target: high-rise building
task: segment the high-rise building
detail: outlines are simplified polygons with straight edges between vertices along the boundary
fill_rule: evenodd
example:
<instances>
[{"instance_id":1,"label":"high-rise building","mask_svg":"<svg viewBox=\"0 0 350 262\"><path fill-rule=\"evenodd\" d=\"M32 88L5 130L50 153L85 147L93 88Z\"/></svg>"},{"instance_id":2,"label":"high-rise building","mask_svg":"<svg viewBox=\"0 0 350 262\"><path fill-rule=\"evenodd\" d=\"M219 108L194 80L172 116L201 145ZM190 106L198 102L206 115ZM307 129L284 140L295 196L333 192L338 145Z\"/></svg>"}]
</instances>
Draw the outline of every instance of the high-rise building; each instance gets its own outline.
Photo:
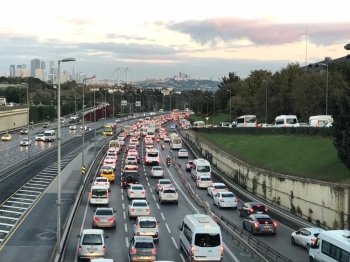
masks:
<instances>
[{"instance_id":1,"label":"high-rise building","mask_svg":"<svg viewBox=\"0 0 350 262\"><path fill-rule=\"evenodd\" d=\"M26 64L22 64L21 67L21 69L26 69Z\"/></svg>"},{"instance_id":2,"label":"high-rise building","mask_svg":"<svg viewBox=\"0 0 350 262\"><path fill-rule=\"evenodd\" d=\"M31 76L34 77L35 77L36 73L35 74L36 70L37 69L41 69L40 59L34 58L36 59L31 60Z\"/></svg>"},{"instance_id":3,"label":"high-rise building","mask_svg":"<svg viewBox=\"0 0 350 262\"><path fill-rule=\"evenodd\" d=\"M10 77L15 77L15 65L10 65Z\"/></svg>"},{"instance_id":4,"label":"high-rise building","mask_svg":"<svg viewBox=\"0 0 350 262\"><path fill-rule=\"evenodd\" d=\"M17 69L21 69L23 67L21 65L17 65Z\"/></svg>"},{"instance_id":5,"label":"high-rise building","mask_svg":"<svg viewBox=\"0 0 350 262\"><path fill-rule=\"evenodd\" d=\"M75 79L77 78L77 70L75 66L73 66L72 76L74 80Z\"/></svg>"},{"instance_id":6,"label":"high-rise building","mask_svg":"<svg viewBox=\"0 0 350 262\"><path fill-rule=\"evenodd\" d=\"M45 61L41 61L41 69L46 70L46 65Z\"/></svg>"}]
</instances>

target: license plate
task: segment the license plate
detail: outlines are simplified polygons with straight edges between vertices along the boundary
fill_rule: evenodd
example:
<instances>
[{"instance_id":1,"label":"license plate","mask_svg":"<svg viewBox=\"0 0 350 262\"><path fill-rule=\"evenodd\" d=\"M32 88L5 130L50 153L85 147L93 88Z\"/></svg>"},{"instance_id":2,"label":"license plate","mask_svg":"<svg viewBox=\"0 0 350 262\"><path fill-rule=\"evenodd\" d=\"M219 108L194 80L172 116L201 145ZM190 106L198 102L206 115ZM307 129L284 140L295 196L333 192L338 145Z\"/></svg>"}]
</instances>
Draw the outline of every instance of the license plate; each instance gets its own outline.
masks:
<instances>
[{"instance_id":1,"label":"license plate","mask_svg":"<svg viewBox=\"0 0 350 262\"><path fill-rule=\"evenodd\" d=\"M170 198L174 198L173 197L172 195L166 195L166 197Z\"/></svg>"},{"instance_id":2,"label":"license plate","mask_svg":"<svg viewBox=\"0 0 350 262\"><path fill-rule=\"evenodd\" d=\"M144 210L142 209L138 209L135 211L140 212L144 212Z\"/></svg>"},{"instance_id":3,"label":"license plate","mask_svg":"<svg viewBox=\"0 0 350 262\"><path fill-rule=\"evenodd\" d=\"M101 219L101 222L107 222L109 220L105 219Z\"/></svg>"},{"instance_id":4,"label":"license plate","mask_svg":"<svg viewBox=\"0 0 350 262\"><path fill-rule=\"evenodd\" d=\"M102 199L97 199L96 202L102 202Z\"/></svg>"},{"instance_id":5,"label":"license plate","mask_svg":"<svg viewBox=\"0 0 350 262\"><path fill-rule=\"evenodd\" d=\"M88 248L88 251L91 252L96 252L97 250L97 248Z\"/></svg>"}]
</instances>

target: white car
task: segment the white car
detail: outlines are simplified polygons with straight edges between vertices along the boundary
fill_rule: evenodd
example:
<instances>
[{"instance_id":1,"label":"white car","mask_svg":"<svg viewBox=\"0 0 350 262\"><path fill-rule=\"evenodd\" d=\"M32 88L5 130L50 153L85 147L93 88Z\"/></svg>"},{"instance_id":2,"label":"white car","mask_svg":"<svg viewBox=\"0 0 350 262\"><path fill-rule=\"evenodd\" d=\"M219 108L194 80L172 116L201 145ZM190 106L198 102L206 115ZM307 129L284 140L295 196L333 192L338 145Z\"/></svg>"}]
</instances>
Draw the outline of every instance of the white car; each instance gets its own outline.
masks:
<instances>
[{"instance_id":1,"label":"white car","mask_svg":"<svg viewBox=\"0 0 350 262\"><path fill-rule=\"evenodd\" d=\"M123 142L125 140L125 136L124 135L120 135L119 134L118 139L123 139Z\"/></svg>"},{"instance_id":2,"label":"white car","mask_svg":"<svg viewBox=\"0 0 350 262\"><path fill-rule=\"evenodd\" d=\"M151 170L151 177L163 177L164 179L164 171L163 167L159 166L153 166Z\"/></svg>"},{"instance_id":3,"label":"white car","mask_svg":"<svg viewBox=\"0 0 350 262\"><path fill-rule=\"evenodd\" d=\"M137 157L134 155L129 155L126 157L125 164L126 165L137 165Z\"/></svg>"},{"instance_id":4,"label":"white car","mask_svg":"<svg viewBox=\"0 0 350 262\"><path fill-rule=\"evenodd\" d=\"M159 227L157 219L154 217L148 216L150 217L146 217L142 216L144 217L138 217L135 222L134 225L134 236L152 236L154 241L157 242L159 241Z\"/></svg>"},{"instance_id":5,"label":"white car","mask_svg":"<svg viewBox=\"0 0 350 262\"><path fill-rule=\"evenodd\" d=\"M36 141L43 141L43 138L44 134L37 134L35 138Z\"/></svg>"},{"instance_id":6,"label":"white car","mask_svg":"<svg viewBox=\"0 0 350 262\"><path fill-rule=\"evenodd\" d=\"M152 145L154 144L150 145L149 144L145 146L145 151L146 153L149 149L150 150L154 149L154 145Z\"/></svg>"},{"instance_id":7,"label":"white car","mask_svg":"<svg viewBox=\"0 0 350 262\"><path fill-rule=\"evenodd\" d=\"M150 212L150 208L147 201L145 200L137 200L133 199L129 205L128 210L128 214L129 218L141 216L149 216Z\"/></svg>"},{"instance_id":8,"label":"white car","mask_svg":"<svg viewBox=\"0 0 350 262\"><path fill-rule=\"evenodd\" d=\"M124 146L125 142L124 143L124 138L122 137L118 137L117 140L121 146Z\"/></svg>"},{"instance_id":9,"label":"white car","mask_svg":"<svg viewBox=\"0 0 350 262\"><path fill-rule=\"evenodd\" d=\"M211 177L209 176L197 176L196 185L199 188L208 188L213 182Z\"/></svg>"},{"instance_id":10,"label":"white car","mask_svg":"<svg viewBox=\"0 0 350 262\"><path fill-rule=\"evenodd\" d=\"M173 187L172 182L168 179L160 179L156 182L155 191L158 194L161 189L164 188L169 188Z\"/></svg>"},{"instance_id":11,"label":"white car","mask_svg":"<svg viewBox=\"0 0 350 262\"><path fill-rule=\"evenodd\" d=\"M324 229L320 228L302 228L297 231L293 232L291 235L291 243L294 245L299 245L304 247L307 248L308 251L311 245L311 244L315 242L318 236Z\"/></svg>"},{"instance_id":12,"label":"white car","mask_svg":"<svg viewBox=\"0 0 350 262\"><path fill-rule=\"evenodd\" d=\"M20 146L31 146L31 140L29 140L26 138L22 139L20 142Z\"/></svg>"},{"instance_id":13,"label":"white car","mask_svg":"<svg viewBox=\"0 0 350 262\"><path fill-rule=\"evenodd\" d=\"M76 125L71 125L69 129L72 130L76 130Z\"/></svg>"},{"instance_id":14,"label":"white car","mask_svg":"<svg viewBox=\"0 0 350 262\"><path fill-rule=\"evenodd\" d=\"M214 193L213 198L213 203L219 208L227 207L231 207L235 209L237 209L237 204L238 200L234 194L232 192L228 191L226 192L218 192Z\"/></svg>"},{"instance_id":15,"label":"white car","mask_svg":"<svg viewBox=\"0 0 350 262\"><path fill-rule=\"evenodd\" d=\"M225 184L221 183L212 183L207 189L207 194L211 196L215 195L214 194L214 193L219 192L227 192L228 190L227 186Z\"/></svg>"},{"instance_id":16,"label":"white car","mask_svg":"<svg viewBox=\"0 0 350 262\"><path fill-rule=\"evenodd\" d=\"M176 189L174 188L162 188L159 192L159 203L162 204L165 202L171 202L176 204L177 206L178 204L178 194Z\"/></svg>"},{"instance_id":17,"label":"white car","mask_svg":"<svg viewBox=\"0 0 350 262\"><path fill-rule=\"evenodd\" d=\"M163 140L165 142L170 142L170 137L169 136L165 136Z\"/></svg>"},{"instance_id":18,"label":"white car","mask_svg":"<svg viewBox=\"0 0 350 262\"><path fill-rule=\"evenodd\" d=\"M76 115L72 115L70 118L70 120L76 120L78 117Z\"/></svg>"},{"instance_id":19,"label":"white car","mask_svg":"<svg viewBox=\"0 0 350 262\"><path fill-rule=\"evenodd\" d=\"M132 184L127 190L127 196L129 200L132 199L146 199L146 191L144 186L140 184Z\"/></svg>"},{"instance_id":20,"label":"white car","mask_svg":"<svg viewBox=\"0 0 350 262\"><path fill-rule=\"evenodd\" d=\"M188 158L188 151L185 149L180 149L178 152L178 158Z\"/></svg>"},{"instance_id":21,"label":"white car","mask_svg":"<svg viewBox=\"0 0 350 262\"><path fill-rule=\"evenodd\" d=\"M139 146L139 142L137 138L131 138L130 141L130 143L134 143L137 147Z\"/></svg>"},{"instance_id":22,"label":"white car","mask_svg":"<svg viewBox=\"0 0 350 262\"><path fill-rule=\"evenodd\" d=\"M100 186L105 186L109 189L107 190L110 191L110 183L108 179L109 178L101 177L96 177L95 182L94 180L93 185Z\"/></svg>"}]
</instances>

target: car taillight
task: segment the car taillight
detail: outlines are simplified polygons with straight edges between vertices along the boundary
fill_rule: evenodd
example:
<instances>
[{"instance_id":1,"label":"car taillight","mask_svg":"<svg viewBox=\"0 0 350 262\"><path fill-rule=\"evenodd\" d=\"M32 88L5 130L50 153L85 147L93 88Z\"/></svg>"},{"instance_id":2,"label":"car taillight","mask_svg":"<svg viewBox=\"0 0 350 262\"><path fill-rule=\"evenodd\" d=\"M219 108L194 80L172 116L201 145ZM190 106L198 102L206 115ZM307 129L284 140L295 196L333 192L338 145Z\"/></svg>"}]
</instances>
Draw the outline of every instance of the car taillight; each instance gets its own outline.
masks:
<instances>
[{"instance_id":1,"label":"car taillight","mask_svg":"<svg viewBox=\"0 0 350 262\"><path fill-rule=\"evenodd\" d=\"M94 217L93 220L97 222L101 220L97 217Z\"/></svg>"},{"instance_id":2,"label":"car taillight","mask_svg":"<svg viewBox=\"0 0 350 262\"><path fill-rule=\"evenodd\" d=\"M130 194L134 194L134 192L132 191L130 191Z\"/></svg>"},{"instance_id":3,"label":"car taillight","mask_svg":"<svg viewBox=\"0 0 350 262\"><path fill-rule=\"evenodd\" d=\"M224 199L220 199L220 202L224 202Z\"/></svg>"},{"instance_id":4,"label":"car taillight","mask_svg":"<svg viewBox=\"0 0 350 262\"><path fill-rule=\"evenodd\" d=\"M220 250L221 255L225 254L224 253L224 247L222 246L221 245Z\"/></svg>"},{"instance_id":5,"label":"car taillight","mask_svg":"<svg viewBox=\"0 0 350 262\"><path fill-rule=\"evenodd\" d=\"M277 227L277 222L273 222L274 227ZM314 238L314 240L315 240L315 239Z\"/></svg>"},{"instance_id":6,"label":"car taillight","mask_svg":"<svg viewBox=\"0 0 350 262\"><path fill-rule=\"evenodd\" d=\"M269 209L265 208L265 212L268 212L268 210Z\"/></svg>"},{"instance_id":7,"label":"car taillight","mask_svg":"<svg viewBox=\"0 0 350 262\"><path fill-rule=\"evenodd\" d=\"M217 189L218 188L214 188L213 191L216 191Z\"/></svg>"},{"instance_id":8,"label":"car taillight","mask_svg":"<svg viewBox=\"0 0 350 262\"><path fill-rule=\"evenodd\" d=\"M78 248L78 252L81 253L82 251L82 247L80 245Z\"/></svg>"},{"instance_id":9,"label":"car taillight","mask_svg":"<svg viewBox=\"0 0 350 262\"><path fill-rule=\"evenodd\" d=\"M190 254L193 255L194 255L195 247L191 245L190 248Z\"/></svg>"},{"instance_id":10,"label":"car taillight","mask_svg":"<svg viewBox=\"0 0 350 262\"><path fill-rule=\"evenodd\" d=\"M108 220L111 222L115 221L115 218L113 217L109 218Z\"/></svg>"},{"instance_id":11,"label":"car taillight","mask_svg":"<svg viewBox=\"0 0 350 262\"><path fill-rule=\"evenodd\" d=\"M136 248L132 248L131 251L132 254L136 254L137 250L136 252Z\"/></svg>"},{"instance_id":12,"label":"car taillight","mask_svg":"<svg viewBox=\"0 0 350 262\"><path fill-rule=\"evenodd\" d=\"M226 191L228 191L228 188L225 188Z\"/></svg>"},{"instance_id":13,"label":"car taillight","mask_svg":"<svg viewBox=\"0 0 350 262\"><path fill-rule=\"evenodd\" d=\"M149 212L150 209L148 208L147 207L146 212Z\"/></svg>"},{"instance_id":14,"label":"car taillight","mask_svg":"<svg viewBox=\"0 0 350 262\"><path fill-rule=\"evenodd\" d=\"M253 208L251 208L250 211L252 214L254 212Z\"/></svg>"},{"instance_id":15,"label":"car taillight","mask_svg":"<svg viewBox=\"0 0 350 262\"><path fill-rule=\"evenodd\" d=\"M239 199L235 198L235 202L238 202L238 200Z\"/></svg>"},{"instance_id":16,"label":"car taillight","mask_svg":"<svg viewBox=\"0 0 350 262\"><path fill-rule=\"evenodd\" d=\"M141 194L145 194L145 191L142 191Z\"/></svg>"},{"instance_id":17,"label":"car taillight","mask_svg":"<svg viewBox=\"0 0 350 262\"><path fill-rule=\"evenodd\" d=\"M256 228L259 227L259 222L255 222L254 225Z\"/></svg>"},{"instance_id":18,"label":"car taillight","mask_svg":"<svg viewBox=\"0 0 350 262\"><path fill-rule=\"evenodd\" d=\"M312 238L311 241L313 243L315 243L316 239L314 238ZM276 226L277 226L277 225L276 224Z\"/></svg>"},{"instance_id":19,"label":"car taillight","mask_svg":"<svg viewBox=\"0 0 350 262\"><path fill-rule=\"evenodd\" d=\"M131 211L134 212L134 208L132 208Z\"/></svg>"},{"instance_id":20,"label":"car taillight","mask_svg":"<svg viewBox=\"0 0 350 262\"><path fill-rule=\"evenodd\" d=\"M140 234L140 232L137 232L136 235L139 236Z\"/></svg>"},{"instance_id":21,"label":"car taillight","mask_svg":"<svg viewBox=\"0 0 350 262\"><path fill-rule=\"evenodd\" d=\"M89 198L93 197L92 196L92 192L89 192Z\"/></svg>"},{"instance_id":22,"label":"car taillight","mask_svg":"<svg viewBox=\"0 0 350 262\"><path fill-rule=\"evenodd\" d=\"M140 182L136 181L135 184L138 184Z\"/></svg>"},{"instance_id":23,"label":"car taillight","mask_svg":"<svg viewBox=\"0 0 350 262\"><path fill-rule=\"evenodd\" d=\"M156 254L157 252L155 248L152 249L152 254Z\"/></svg>"},{"instance_id":24,"label":"car taillight","mask_svg":"<svg viewBox=\"0 0 350 262\"><path fill-rule=\"evenodd\" d=\"M107 191L106 196L108 199L109 197L109 193Z\"/></svg>"}]
</instances>

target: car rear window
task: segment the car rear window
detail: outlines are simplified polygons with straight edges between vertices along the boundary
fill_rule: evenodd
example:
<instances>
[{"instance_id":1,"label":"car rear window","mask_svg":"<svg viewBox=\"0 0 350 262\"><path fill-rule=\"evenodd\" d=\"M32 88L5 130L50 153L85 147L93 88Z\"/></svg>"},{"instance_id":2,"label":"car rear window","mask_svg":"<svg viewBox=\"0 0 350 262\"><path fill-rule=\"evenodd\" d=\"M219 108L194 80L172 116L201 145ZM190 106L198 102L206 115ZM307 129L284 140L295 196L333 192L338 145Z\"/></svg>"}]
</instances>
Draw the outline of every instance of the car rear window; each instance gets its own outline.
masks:
<instances>
[{"instance_id":1,"label":"car rear window","mask_svg":"<svg viewBox=\"0 0 350 262\"><path fill-rule=\"evenodd\" d=\"M134 205L132 206L137 207L147 207L147 203L143 202L136 202L132 204Z\"/></svg>"},{"instance_id":2,"label":"car rear window","mask_svg":"<svg viewBox=\"0 0 350 262\"><path fill-rule=\"evenodd\" d=\"M224 198L231 198L235 197L233 193L224 193L220 195Z\"/></svg>"},{"instance_id":3,"label":"car rear window","mask_svg":"<svg viewBox=\"0 0 350 262\"><path fill-rule=\"evenodd\" d=\"M97 234L86 234L83 236L82 245L101 245L103 244L101 235Z\"/></svg>"},{"instance_id":4,"label":"car rear window","mask_svg":"<svg viewBox=\"0 0 350 262\"><path fill-rule=\"evenodd\" d=\"M113 211L108 209L103 209L101 210L97 209L95 214L98 215L103 215L107 216L109 215L113 215Z\"/></svg>"},{"instance_id":5,"label":"car rear window","mask_svg":"<svg viewBox=\"0 0 350 262\"><path fill-rule=\"evenodd\" d=\"M153 247L153 243L149 242L139 242L135 243L135 248L148 248L152 249Z\"/></svg>"},{"instance_id":6,"label":"car rear window","mask_svg":"<svg viewBox=\"0 0 350 262\"><path fill-rule=\"evenodd\" d=\"M260 225L261 224L272 224L273 223L272 219L268 218L257 218L257 219Z\"/></svg>"},{"instance_id":7,"label":"car rear window","mask_svg":"<svg viewBox=\"0 0 350 262\"><path fill-rule=\"evenodd\" d=\"M158 152L148 152L147 156L148 154L148 157L158 157Z\"/></svg>"},{"instance_id":8,"label":"car rear window","mask_svg":"<svg viewBox=\"0 0 350 262\"><path fill-rule=\"evenodd\" d=\"M160 184L171 184L171 182L166 180L164 181L160 181Z\"/></svg>"},{"instance_id":9,"label":"car rear window","mask_svg":"<svg viewBox=\"0 0 350 262\"><path fill-rule=\"evenodd\" d=\"M156 228L157 223L155 222L157 221L140 221L140 223L139 223L141 228Z\"/></svg>"},{"instance_id":10,"label":"car rear window","mask_svg":"<svg viewBox=\"0 0 350 262\"><path fill-rule=\"evenodd\" d=\"M201 233L195 235L195 246L204 247L216 247L220 245L220 234L215 234Z\"/></svg>"},{"instance_id":11,"label":"car rear window","mask_svg":"<svg viewBox=\"0 0 350 262\"><path fill-rule=\"evenodd\" d=\"M143 190L143 187L141 186L132 186L132 189L135 190Z\"/></svg>"},{"instance_id":12,"label":"car rear window","mask_svg":"<svg viewBox=\"0 0 350 262\"><path fill-rule=\"evenodd\" d=\"M92 191L92 195L97 196L104 196L106 195L106 191L108 190L105 189L93 189Z\"/></svg>"},{"instance_id":13,"label":"car rear window","mask_svg":"<svg viewBox=\"0 0 350 262\"><path fill-rule=\"evenodd\" d=\"M168 194L172 193L172 194L176 193L176 191L171 189L164 189L163 192Z\"/></svg>"},{"instance_id":14,"label":"car rear window","mask_svg":"<svg viewBox=\"0 0 350 262\"><path fill-rule=\"evenodd\" d=\"M224 185L215 185L215 188L220 189L224 189L227 187Z\"/></svg>"},{"instance_id":15,"label":"car rear window","mask_svg":"<svg viewBox=\"0 0 350 262\"><path fill-rule=\"evenodd\" d=\"M209 177L201 177L201 181L211 181L211 178Z\"/></svg>"},{"instance_id":16,"label":"car rear window","mask_svg":"<svg viewBox=\"0 0 350 262\"><path fill-rule=\"evenodd\" d=\"M254 211L258 211L265 212L265 206L261 205L257 205L259 206L254 206L252 207Z\"/></svg>"},{"instance_id":17,"label":"car rear window","mask_svg":"<svg viewBox=\"0 0 350 262\"><path fill-rule=\"evenodd\" d=\"M109 180L106 178L96 178L96 182L106 182Z\"/></svg>"},{"instance_id":18,"label":"car rear window","mask_svg":"<svg viewBox=\"0 0 350 262\"><path fill-rule=\"evenodd\" d=\"M161 167L153 167L153 170L162 171L164 169Z\"/></svg>"}]
</instances>

